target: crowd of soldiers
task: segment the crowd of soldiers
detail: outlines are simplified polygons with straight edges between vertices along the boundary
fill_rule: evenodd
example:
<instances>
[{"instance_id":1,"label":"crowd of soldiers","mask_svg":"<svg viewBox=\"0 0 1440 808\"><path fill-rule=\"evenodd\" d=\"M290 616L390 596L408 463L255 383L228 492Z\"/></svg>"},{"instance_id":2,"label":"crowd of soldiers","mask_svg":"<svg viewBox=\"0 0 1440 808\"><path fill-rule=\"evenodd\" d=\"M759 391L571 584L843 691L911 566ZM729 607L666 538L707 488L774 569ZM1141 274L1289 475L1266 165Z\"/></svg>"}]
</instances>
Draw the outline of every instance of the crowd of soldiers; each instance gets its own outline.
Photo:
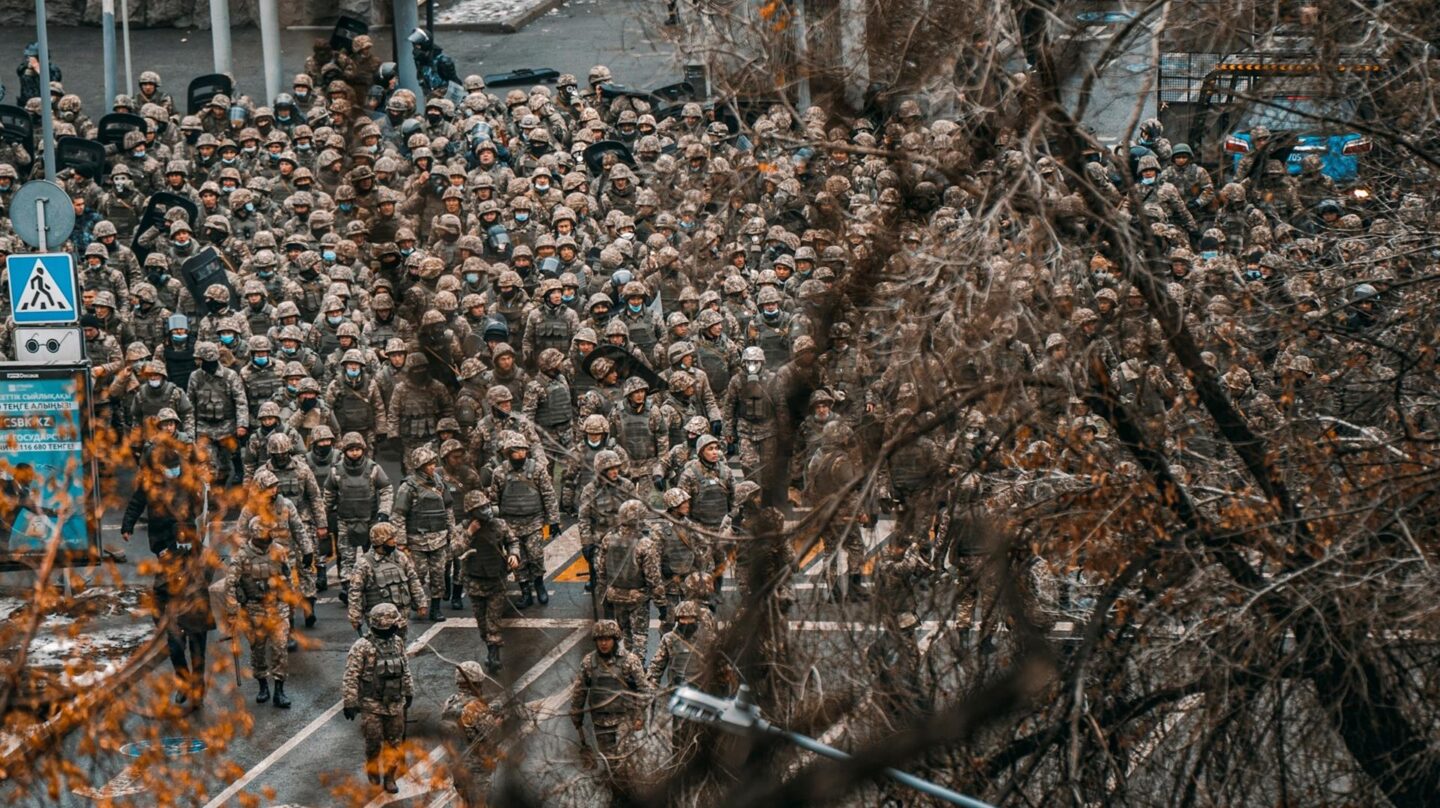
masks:
<instances>
[{"instance_id":1,"label":"crowd of soldiers","mask_svg":"<svg viewBox=\"0 0 1440 808\"><path fill-rule=\"evenodd\" d=\"M859 602L880 591L901 616L879 657L887 676L912 679L919 582L948 564L963 569L986 550L966 542L964 507L1000 509L1054 493L1113 441L1109 426L1070 394L1046 429L1001 439L998 415L949 405L960 385L1048 374L1081 393L1096 349L1127 404L1182 442L1203 430L1185 405L1190 382L1156 340L1143 297L1078 222L1083 180L1124 217L1146 215L1167 252L1169 284L1235 403L1262 430L1299 411L1345 413L1352 422L1392 427L1426 418L1385 404L1386 356L1363 347L1407 294L1403 282L1430 264L1429 207L1418 195L1396 195L1393 214L1351 209L1310 156L1292 176L1280 161L1242 165L1218 190L1188 145L1167 142L1157 120L1145 120L1129 150L1087 152L1083 177L1067 176L1060 161L1006 147L976 163L954 121L927 121L912 100L883 121L774 106L737 133L698 102L660 119L642 98L605 92L613 77L603 65L550 86L488 92L480 76L464 76L461 102L396 89L361 36L350 53L320 49L272 105L218 95L200 115L180 115L156 72L141 73L138 95L117 97L112 109L142 115L147 129L126 134L101 179L61 172L78 216L70 241L85 295L84 336L104 418L120 433L143 436L138 462L169 475L189 446L213 486L252 489L226 576L227 607L250 637L259 701L289 707L284 685L293 622L312 624L334 560L348 620L360 635L345 673L345 716L362 715L370 779L394 790L393 772L378 762L383 745L397 743L413 688L403 647L410 620L441 621L469 597L487 658L461 666L451 717L472 741L499 725L477 683L502 669L500 615L549 604L545 545L574 524L599 618L574 691L573 719L596 752L613 754L649 694L692 677L727 566L774 479L812 503L839 499L826 540L826 589L835 600ZM1053 253L1041 260L1023 213L980 209L986 190L1003 188L1054 210ZM877 247L879 221L898 223L897 247L861 306L845 293ZM1011 309L980 334L960 314L981 288L1005 288ZM178 207L136 241L144 201L160 190L186 197L200 210L194 222ZM94 133L78 98L50 84L56 135ZM0 146L0 195L9 195L39 160L11 143ZM189 290L181 268L207 247L223 262L225 282ZM887 508L898 520L868 581L864 537ZM157 530L151 495L151 544L156 553L188 548L194 536ZM936 289L934 268L971 250L950 288ZM645 665L652 605L663 623L657 652ZM928 319L901 314L931 311L935 293L957 304ZM0 220L0 254L23 250ZM127 536L148 503L140 493L127 514ZM855 486L878 457L881 486ZM394 481L379 461L399 457L403 477ZM1268 132L1255 130L1253 154L1263 155ZM1023 392L1043 411L1042 386Z\"/></svg>"}]
</instances>

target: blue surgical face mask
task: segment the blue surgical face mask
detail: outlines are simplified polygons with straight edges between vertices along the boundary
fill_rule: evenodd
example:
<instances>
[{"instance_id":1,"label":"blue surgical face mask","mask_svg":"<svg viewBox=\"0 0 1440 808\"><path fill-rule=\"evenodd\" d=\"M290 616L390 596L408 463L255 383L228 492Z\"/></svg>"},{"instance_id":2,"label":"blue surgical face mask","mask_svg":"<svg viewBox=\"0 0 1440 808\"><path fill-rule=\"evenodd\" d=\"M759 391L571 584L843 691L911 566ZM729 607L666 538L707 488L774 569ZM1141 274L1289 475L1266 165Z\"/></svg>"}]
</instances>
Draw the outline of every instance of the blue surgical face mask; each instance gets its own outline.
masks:
<instances>
[{"instance_id":1,"label":"blue surgical face mask","mask_svg":"<svg viewBox=\"0 0 1440 808\"><path fill-rule=\"evenodd\" d=\"M480 276L479 273L466 273L463 278L467 284L478 284L480 280Z\"/></svg>"},{"instance_id":2,"label":"blue surgical face mask","mask_svg":"<svg viewBox=\"0 0 1440 808\"><path fill-rule=\"evenodd\" d=\"M632 313L639 313L644 309L643 304L626 303L628 310Z\"/></svg>"},{"instance_id":3,"label":"blue surgical face mask","mask_svg":"<svg viewBox=\"0 0 1440 808\"><path fill-rule=\"evenodd\" d=\"M305 142L295 143L295 147L298 151L305 152L310 151L313 147L311 143ZM290 119L286 118L281 120L287 121Z\"/></svg>"},{"instance_id":4,"label":"blue surgical face mask","mask_svg":"<svg viewBox=\"0 0 1440 808\"><path fill-rule=\"evenodd\" d=\"M282 345L281 349L285 354L290 355L294 355L298 353L298 346L293 347L287 346Z\"/></svg>"},{"instance_id":5,"label":"blue surgical face mask","mask_svg":"<svg viewBox=\"0 0 1440 808\"><path fill-rule=\"evenodd\" d=\"M270 356L256 356L251 359L256 366L262 368L268 366L270 360Z\"/></svg>"},{"instance_id":6,"label":"blue surgical face mask","mask_svg":"<svg viewBox=\"0 0 1440 808\"><path fill-rule=\"evenodd\" d=\"M163 385L164 381L162 378L153 378L146 381L148 386L153 389L159 389Z\"/></svg>"},{"instance_id":7,"label":"blue surgical face mask","mask_svg":"<svg viewBox=\"0 0 1440 808\"><path fill-rule=\"evenodd\" d=\"M400 252L402 256L407 256L411 255L414 251L414 247L408 247L404 248L400 248Z\"/></svg>"},{"instance_id":8,"label":"blue surgical face mask","mask_svg":"<svg viewBox=\"0 0 1440 808\"><path fill-rule=\"evenodd\" d=\"M528 221L530 217L530 214L525 212L517 212L515 215L515 221L518 223L524 223Z\"/></svg>"},{"instance_id":9,"label":"blue surgical face mask","mask_svg":"<svg viewBox=\"0 0 1440 808\"><path fill-rule=\"evenodd\" d=\"M298 394L298 385L290 384L285 384L285 388L289 393L294 394Z\"/></svg>"},{"instance_id":10,"label":"blue surgical face mask","mask_svg":"<svg viewBox=\"0 0 1440 808\"><path fill-rule=\"evenodd\" d=\"M230 165L235 163L237 158L232 156L233 157L226 157L222 156L221 161L223 164Z\"/></svg>"},{"instance_id":11,"label":"blue surgical face mask","mask_svg":"<svg viewBox=\"0 0 1440 808\"><path fill-rule=\"evenodd\" d=\"M358 379L360 376L362 371L358 368L346 368L345 373L346 377L350 379Z\"/></svg>"},{"instance_id":12,"label":"blue surgical face mask","mask_svg":"<svg viewBox=\"0 0 1440 808\"><path fill-rule=\"evenodd\" d=\"M253 213L256 209L254 204L248 202L244 204L244 209L248 212Z\"/></svg>"},{"instance_id":13,"label":"blue surgical face mask","mask_svg":"<svg viewBox=\"0 0 1440 808\"><path fill-rule=\"evenodd\" d=\"M322 250L321 255L322 259L328 262L335 262L337 255L334 250Z\"/></svg>"},{"instance_id":14,"label":"blue surgical face mask","mask_svg":"<svg viewBox=\"0 0 1440 808\"><path fill-rule=\"evenodd\" d=\"M137 149L132 151L132 156L138 159L143 159L146 153L144 149Z\"/></svg>"},{"instance_id":15,"label":"blue surgical face mask","mask_svg":"<svg viewBox=\"0 0 1440 808\"><path fill-rule=\"evenodd\" d=\"M221 343L228 346L234 344L236 340L236 334L221 334L220 339Z\"/></svg>"},{"instance_id":16,"label":"blue surgical face mask","mask_svg":"<svg viewBox=\"0 0 1440 808\"><path fill-rule=\"evenodd\" d=\"M172 341L178 344L183 344L188 340L188 335L184 334L172 334L171 337Z\"/></svg>"},{"instance_id":17,"label":"blue surgical face mask","mask_svg":"<svg viewBox=\"0 0 1440 808\"><path fill-rule=\"evenodd\" d=\"M1201 251L1200 255L1202 259L1211 260L1217 258L1219 254L1217 250L1207 250Z\"/></svg>"},{"instance_id":18,"label":"blue surgical face mask","mask_svg":"<svg viewBox=\"0 0 1440 808\"><path fill-rule=\"evenodd\" d=\"M278 162L281 156L281 154L277 152L269 153L269 157L272 162Z\"/></svg>"},{"instance_id":19,"label":"blue surgical face mask","mask_svg":"<svg viewBox=\"0 0 1440 808\"><path fill-rule=\"evenodd\" d=\"M175 479L179 477L182 471L182 467L168 467L163 470L163 473L166 478Z\"/></svg>"},{"instance_id":20,"label":"blue surgical face mask","mask_svg":"<svg viewBox=\"0 0 1440 808\"><path fill-rule=\"evenodd\" d=\"M562 293L562 302L567 304L573 302L577 297L572 293Z\"/></svg>"},{"instance_id":21,"label":"blue surgical face mask","mask_svg":"<svg viewBox=\"0 0 1440 808\"><path fill-rule=\"evenodd\" d=\"M270 270L258 270L257 275L262 279L267 280L272 279L275 275L274 270Z\"/></svg>"},{"instance_id":22,"label":"blue surgical face mask","mask_svg":"<svg viewBox=\"0 0 1440 808\"><path fill-rule=\"evenodd\" d=\"M1157 178L1155 177L1146 176L1141 178L1141 183L1148 186L1152 186L1156 184Z\"/></svg>"},{"instance_id":23,"label":"blue surgical face mask","mask_svg":"<svg viewBox=\"0 0 1440 808\"><path fill-rule=\"evenodd\" d=\"M334 326L338 326L344 320L343 316L337 315L327 316L326 321L329 325Z\"/></svg>"},{"instance_id":24,"label":"blue surgical face mask","mask_svg":"<svg viewBox=\"0 0 1440 808\"><path fill-rule=\"evenodd\" d=\"M354 210L354 204L349 202L338 202L338 207L341 211L346 213L350 212Z\"/></svg>"}]
</instances>

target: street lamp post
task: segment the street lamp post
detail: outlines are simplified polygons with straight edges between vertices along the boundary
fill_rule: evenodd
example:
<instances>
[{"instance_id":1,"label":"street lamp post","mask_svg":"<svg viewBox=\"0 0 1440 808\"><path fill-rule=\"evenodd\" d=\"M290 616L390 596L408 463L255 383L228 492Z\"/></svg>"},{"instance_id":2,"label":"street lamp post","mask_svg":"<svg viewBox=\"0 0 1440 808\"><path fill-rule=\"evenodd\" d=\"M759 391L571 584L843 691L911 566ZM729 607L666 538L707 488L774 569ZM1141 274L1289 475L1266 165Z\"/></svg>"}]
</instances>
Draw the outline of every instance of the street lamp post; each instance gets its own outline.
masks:
<instances>
[{"instance_id":1,"label":"street lamp post","mask_svg":"<svg viewBox=\"0 0 1440 808\"><path fill-rule=\"evenodd\" d=\"M758 708L750 699L748 687L741 685L735 697L726 699L710 695L689 686L679 687L672 696L668 706L671 714L679 718L713 726L730 733L740 735L760 734L783 738L811 752L836 760L848 760L852 755L806 736L775 726L760 716ZM987 803L961 794L910 774L891 768L885 768L884 773L893 779L931 796L965 808L994 808Z\"/></svg>"}]
</instances>

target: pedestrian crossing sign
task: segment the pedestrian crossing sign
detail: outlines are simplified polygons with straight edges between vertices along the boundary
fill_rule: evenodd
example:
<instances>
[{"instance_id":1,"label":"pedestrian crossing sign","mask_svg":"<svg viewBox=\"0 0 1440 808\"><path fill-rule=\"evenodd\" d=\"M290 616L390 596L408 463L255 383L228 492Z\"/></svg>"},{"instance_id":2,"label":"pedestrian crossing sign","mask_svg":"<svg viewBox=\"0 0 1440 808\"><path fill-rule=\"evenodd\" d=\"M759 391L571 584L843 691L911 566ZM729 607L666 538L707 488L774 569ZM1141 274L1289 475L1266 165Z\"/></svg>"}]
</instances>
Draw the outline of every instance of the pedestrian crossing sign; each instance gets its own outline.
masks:
<instances>
[{"instance_id":1,"label":"pedestrian crossing sign","mask_svg":"<svg viewBox=\"0 0 1440 808\"><path fill-rule=\"evenodd\" d=\"M6 256L6 272L12 316L16 325L56 325L77 323L79 318L78 289L73 258L69 253L47 253Z\"/></svg>"}]
</instances>

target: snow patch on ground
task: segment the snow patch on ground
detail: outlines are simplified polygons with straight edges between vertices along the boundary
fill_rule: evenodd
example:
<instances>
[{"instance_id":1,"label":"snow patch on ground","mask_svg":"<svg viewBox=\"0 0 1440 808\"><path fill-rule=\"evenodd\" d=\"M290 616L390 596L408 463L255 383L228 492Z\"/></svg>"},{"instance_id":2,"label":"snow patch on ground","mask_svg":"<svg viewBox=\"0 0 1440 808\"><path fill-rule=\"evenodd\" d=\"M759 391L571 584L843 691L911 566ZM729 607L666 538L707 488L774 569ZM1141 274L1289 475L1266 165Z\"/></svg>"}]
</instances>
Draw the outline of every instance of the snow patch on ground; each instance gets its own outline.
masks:
<instances>
[{"instance_id":1,"label":"snow patch on ground","mask_svg":"<svg viewBox=\"0 0 1440 808\"><path fill-rule=\"evenodd\" d=\"M88 631L76 637L48 635L38 636L32 640L29 653L29 664L36 667L60 669L67 665L88 661L98 665L103 660L115 660L122 659L145 642L155 630L149 622L135 625L110 627Z\"/></svg>"},{"instance_id":2,"label":"snow patch on ground","mask_svg":"<svg viewBox=\"0 0 1440 808\"><path fill-rule=\"evenodd\" d=\"M524 14L530 10L545 3L550 0L462 0L453 6L436 14L436 24L459 24L504 23Z\"/></svg>"}]
</instances>

